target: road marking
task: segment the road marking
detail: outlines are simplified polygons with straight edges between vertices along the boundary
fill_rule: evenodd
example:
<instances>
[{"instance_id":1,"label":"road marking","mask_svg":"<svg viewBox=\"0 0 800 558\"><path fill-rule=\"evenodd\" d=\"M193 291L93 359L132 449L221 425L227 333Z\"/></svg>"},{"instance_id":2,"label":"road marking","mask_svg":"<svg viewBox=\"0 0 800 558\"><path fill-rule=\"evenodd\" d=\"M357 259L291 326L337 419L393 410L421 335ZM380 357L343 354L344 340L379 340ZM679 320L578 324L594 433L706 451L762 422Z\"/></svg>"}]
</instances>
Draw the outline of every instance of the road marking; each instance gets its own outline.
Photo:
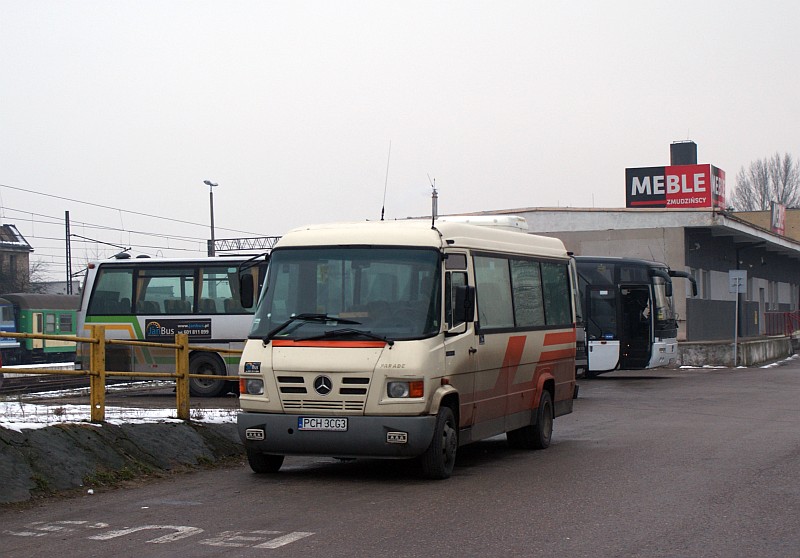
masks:
<instances>
[{"instance_id":1,"label":"road marking","mask_svg":"<svg viewBox=\"0 0 800 558\"><path fill-rule=\"evenodd\" d=\"M147 530L173 530L176 532L167 534L145 542L158 544L172 542L201 533L204 529L193 527L163 525L165 526L153 525L144 526L122 529L88 537L94 540L107 540L140 531Z\"/></svg>"},{"instance_id":2,"label":"road marking","mask_svg":"<svg viewBox=\"0 0 800 558\"><path fill-rule=\"evenodd\" d=\"M301 531L296 531L285 534L281 531L263 530L254 530L250 531L224 531L215 536L197 541L200 544L221 547L249 547L263 549L275 549L310 536L316 533ZM147 543L162 544L174 542L194 536L204 532L202 528L187 526L163 525L144 525L107 531L89 536L90 540L107 541L142 531L167 530L171 532L146 541ZM100 522L79 521L69 521L33 522L26 525L26 530L13 531L7 530L2 532L8 535L23 537L40 537L76 531L80 528L97 530L110 528L108 524Z\"/></svg>"},{"instance_id":3,"label":"road marking","mask_svg":"<svg viewBox=\"0 0 800 558\"><path fill-rule=\"evenodd\" d=\"M262 542L267 536L278 535L280 531L258 530L253 531L225 531L216 537L199 541L199 543L212 546L229 547L236 547L251 546L247 543Z\"/></svg>"},{"instance_id":4,"label":"road marking","mask_svg":"<svg viewBox=\"0 0 800 558\"><path fill-rule=\"evenodd\" d=\"M109 524L103 523L90 523L87 521L55 521L51 522L31 522L28 527L36 531L5 531L5 533L16 536L39 537L54 533L59 533L70 532L76 530L71 526L80 526L88 528L99 529L107 528Z\"/></svg>"},{"instance_id":5,"label":"road marking","mask_svg":"<svg viewBox=\"0 0 800 558\"><path fill-rule=\"evenodd\" d=\"M273 549L296 541L314 534L311 532L293 532L281 537L276 538L259 545L257 545L253 548L268 548Z\"/></svg>"}]
</instances>

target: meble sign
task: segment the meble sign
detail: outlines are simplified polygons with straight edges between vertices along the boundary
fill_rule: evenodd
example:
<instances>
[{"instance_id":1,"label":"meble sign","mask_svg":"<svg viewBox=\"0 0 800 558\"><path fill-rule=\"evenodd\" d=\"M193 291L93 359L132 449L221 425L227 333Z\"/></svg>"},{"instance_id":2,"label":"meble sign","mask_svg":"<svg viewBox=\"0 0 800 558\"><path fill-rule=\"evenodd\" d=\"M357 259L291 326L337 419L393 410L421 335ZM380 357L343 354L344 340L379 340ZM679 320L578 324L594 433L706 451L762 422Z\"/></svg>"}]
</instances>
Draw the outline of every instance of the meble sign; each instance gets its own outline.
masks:
<instances>
[{"instance_id":1,"label":"meble sign","mask_svg":"<svg viewBox=\"0 0 800 558\"><path fill-rule=\"evenodd\" d=\"M631 168L626 169L626 207L680 208L725 207L725 172L711 165L678 165L657 167Z\"/></svg>"}]
</instances>

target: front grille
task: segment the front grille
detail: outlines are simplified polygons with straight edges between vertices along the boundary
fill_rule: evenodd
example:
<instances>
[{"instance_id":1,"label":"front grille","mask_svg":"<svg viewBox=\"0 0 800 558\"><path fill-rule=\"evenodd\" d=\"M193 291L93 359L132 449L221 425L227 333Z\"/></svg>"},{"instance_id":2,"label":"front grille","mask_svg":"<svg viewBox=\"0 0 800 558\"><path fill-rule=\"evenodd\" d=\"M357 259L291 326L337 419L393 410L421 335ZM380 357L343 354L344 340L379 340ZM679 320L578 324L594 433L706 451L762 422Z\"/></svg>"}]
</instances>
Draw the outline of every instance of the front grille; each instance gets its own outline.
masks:
<instances>
[{"instance_id":1,"label":"front grille","mask_svg":"<svg viewBox=\"0 0 800 558\"><path fill-rule=\"evenodd\" d=\"M281 400L285 411L336 411L363 412L365 407L371 379L371 375L348 375L333 373L315 372L295 373L290 375L283 373L276 374L276 379ZM329 395L321 396L315 390L313 385L314 379L321 375L325 375L331 380L333 389Z\"/></svg>"},{"instance_id":2,"label":"front grille","mask_svg":"<svg viewBox=\"0 0 800 558\"><path fill-rule=\"evenodd\" d=\"M304 394L308 392L305 387L282 386L280 388L281 393L294 394Z\"/></svg>"},{"instance_id":3,"label":"front grille","mask_svg":"<svg viewBox=\"0 0 800 558\"><path fill-rule=\"evenodd\" d=\"M299 383L301 384L305 382L302 376L277 376L277 381L282 384L286 383L290 383L294 384Z\"/></svg>"},{"instance_id":4,"label":"front grille","mask_svg":"<svg viewBox=\"0 0 800 558\"><path fill-rule=\"evenodd\" d=\"M301 399L282 399L284 410L289 411L289 410L300 411L304 410L329 411L346 411L363 412L365 405L365 401L337 401Z\"/></svg>"}]
</instances>

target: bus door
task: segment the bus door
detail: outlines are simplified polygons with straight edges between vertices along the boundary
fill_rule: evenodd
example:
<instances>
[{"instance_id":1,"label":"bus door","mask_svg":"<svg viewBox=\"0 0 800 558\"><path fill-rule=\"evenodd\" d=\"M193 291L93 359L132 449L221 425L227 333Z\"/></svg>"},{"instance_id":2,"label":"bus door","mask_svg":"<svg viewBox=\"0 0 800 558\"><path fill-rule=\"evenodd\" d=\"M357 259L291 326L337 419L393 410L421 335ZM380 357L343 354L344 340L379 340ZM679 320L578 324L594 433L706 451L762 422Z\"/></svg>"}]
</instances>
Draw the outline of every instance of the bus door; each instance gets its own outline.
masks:
<instances>
[{"instance_id":1,"label":"bus door","mask_svg":"<svg viewBox=\"0 0 800 558\"><path fill-rule=\"evenodd\" d=\"M620 341L618 327L617 298L617 290L613 285L606 286L588 286L586 297L586 307L584 311L584 316L586 327L586 340L588 352L588 370L589 374L608 371L616 369L620 359Z\"/></svg>"},{"instance_id":2,"label":"bus door","mask_svg":"<svg viewBox=\"0 0 800 558\"><path fill-rule=\"evenodd\" d=\"M648 367L651 359L653 336L653 329L652 302L649 285L620 285L621 318L622 326L620 330L621 351L620 360L620 369L643 369Z\"/></svg>"}]
</instances>

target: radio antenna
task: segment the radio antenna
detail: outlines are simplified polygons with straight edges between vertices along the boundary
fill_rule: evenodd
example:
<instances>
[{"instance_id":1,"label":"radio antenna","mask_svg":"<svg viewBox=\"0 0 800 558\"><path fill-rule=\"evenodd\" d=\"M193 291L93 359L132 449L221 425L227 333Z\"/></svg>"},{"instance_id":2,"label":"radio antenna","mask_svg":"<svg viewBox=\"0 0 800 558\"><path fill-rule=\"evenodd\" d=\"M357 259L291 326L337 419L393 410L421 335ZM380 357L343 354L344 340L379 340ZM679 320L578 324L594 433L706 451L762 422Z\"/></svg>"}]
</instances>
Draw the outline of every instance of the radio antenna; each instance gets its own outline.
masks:
<instances>
[{"instance_id":1,"label":"radio antenna","mask_svg":"<svg viewBox=\"0 0 800 558\"><path fill-rule=\"evenodd\" d=\"M386 171L384 191L382 207L381 212L381 216L380 220L383 221L384 219L385 205L386 195L388 183L389 165L391 152L391 141L390 139L387 160L387 164Z\"/></svg>"},{"instance_id":2,"label":"radio antenna","mask_svg":"<svg viewBox=\"0 0 800 558\"><path fill-rule=\"evenodd\" d=\"M430 175L428 173L428 178L431 185L432 191L432 212L431 210L432 218L432 227L435 227L435 222L438 216L438 193L436 189L435 183L435 179L431 179Z\"/></svg>"}]
</instances>

